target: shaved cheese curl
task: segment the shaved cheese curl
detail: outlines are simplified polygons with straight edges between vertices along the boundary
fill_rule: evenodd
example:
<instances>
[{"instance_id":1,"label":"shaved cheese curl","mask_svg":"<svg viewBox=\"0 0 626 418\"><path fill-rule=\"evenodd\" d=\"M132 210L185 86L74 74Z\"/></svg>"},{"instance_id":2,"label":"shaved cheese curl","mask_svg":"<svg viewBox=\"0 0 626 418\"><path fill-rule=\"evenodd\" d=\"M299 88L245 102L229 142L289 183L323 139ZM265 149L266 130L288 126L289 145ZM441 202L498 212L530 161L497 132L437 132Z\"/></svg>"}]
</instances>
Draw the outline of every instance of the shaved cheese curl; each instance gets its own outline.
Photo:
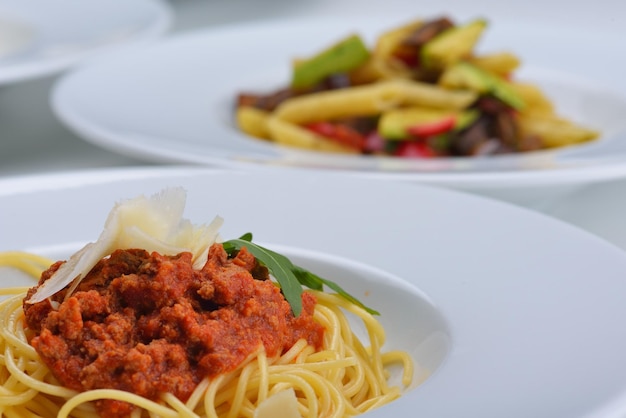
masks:
<instances>
[{"instance_id":1,"label":"shaved cheese curl","mask_svg":"<svg viewBox=\"0 0 626 418\"><path fill-rule=\"evenodd\" d=\"M37 303L55 294L73 282L72 291L85 275L103 258L109 255L116 249L142 248L150 252L155 251L165 255L175 255L181 252L192 252L194 267L201 268L207 260L209 247L220 240L219 230L224 220L217 215L210 224L197 226L183 217L186 200L186 191L180 187L165 189L149 198L142 196L116 203L107 217L104 228L96 242L89 243L75 253L57 270L53 276L43 283L27 302Z\"/></svg>"}]
</instances>

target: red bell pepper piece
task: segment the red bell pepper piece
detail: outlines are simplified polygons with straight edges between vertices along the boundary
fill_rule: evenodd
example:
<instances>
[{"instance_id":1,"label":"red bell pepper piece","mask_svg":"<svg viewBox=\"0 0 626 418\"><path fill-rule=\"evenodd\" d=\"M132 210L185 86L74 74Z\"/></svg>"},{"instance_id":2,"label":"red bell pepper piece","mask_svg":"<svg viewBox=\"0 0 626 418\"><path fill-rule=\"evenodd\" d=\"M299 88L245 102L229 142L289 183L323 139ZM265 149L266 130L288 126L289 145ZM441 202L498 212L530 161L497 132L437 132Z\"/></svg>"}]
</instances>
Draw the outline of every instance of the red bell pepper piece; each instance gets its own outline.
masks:
<instances>
[{"instance_id":1,"label":"red bell pepper piece","mask_svg":"<svg viewBox=\"0 0 626 418\"><path fill-rule=\"evenodd\" d=\"M306 128L322 136L328 137L332 137L335 132L335 128L333 124L329 122L316 122L305 125L305 129Z\"/></svg>"},{"instance_id":2,"label":"red bell pepper piece","mask_svg":"<svg viewBox=\"0 0 626 418\"><path fill-rule=\"evenodd\" d=\"M306 128L324 137L344 145L355 148L362 151L366 148L366 140L365 136L348 126L341 124L336 124L329 122L316 122L305 125Z\"/></svg>"},{"instance_id":3,"label":"red bell pepper piece","mask_svg":"<svg viewBox=\"0 0 626 418\"><path fill-rule=\"evenodd\" d=\"M441 134L447 132L451 130L455 127L456 123L456 118L453 116L449 116L435 121L411 126L407 128L407 132L411 135L420 138L425 138Z\"/></svg>"}]
</instances>

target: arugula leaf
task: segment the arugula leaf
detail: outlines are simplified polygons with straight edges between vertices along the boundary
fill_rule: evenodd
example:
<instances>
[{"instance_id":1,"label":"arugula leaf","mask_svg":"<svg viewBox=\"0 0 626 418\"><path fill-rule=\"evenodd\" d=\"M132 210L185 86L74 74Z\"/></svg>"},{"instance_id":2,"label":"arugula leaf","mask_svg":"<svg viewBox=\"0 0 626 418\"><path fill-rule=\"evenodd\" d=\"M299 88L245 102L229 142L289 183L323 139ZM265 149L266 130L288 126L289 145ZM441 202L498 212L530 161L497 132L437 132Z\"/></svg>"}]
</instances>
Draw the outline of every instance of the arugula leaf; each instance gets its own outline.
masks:
<instances>
[{"instance_id":1,"label":"arugula leaf","mask_svg":"<svg viewBox=\"0 0 626 418\"><path fill-rule=\"evenodd\" d=\"M294 274L295 274L301 284L315 290L322 290L324 284L336 292L345 299L362 308L372 315L380 315L379 312L366 306L360 301L342 288L336 283L327 279L325 279L301 267L295 266Z\"/></svg>"},{"instance_id":2,"label":"arugula leaf","mask_svg":"<svg viewBox=\"0 0 626 418\"><path fill-rule=\"evenodd\" d=\"M286 257L268 250L251 242L247 238L252 239L252 234L245 234L240 238L227 241L222 244L229 255L245 246L257 260L266 266L278 282L285 298L290 305L295 318L299 316L302 310L302 299L301 301L302 288L292 270L291 269L292 264Z\"/></svg>"},{"instance_id":3,"label":"arugula leaf","mask_svg":"<svg viewBox=\"0 0 626 418\"><path fill-rule=\"evenodd\" d=\"M323 278L299 266L294 265L288 258L266 248L266 250L278 257L282 257L286 263L289 263L289 267L297 278L300 284L314 290L322 291L324 284L336 292L345 299L358 306L364 309L372 315L381 315L378 311L369 308L334 282Z\"/></svg>"},{"instance_id":4,"label":"arugula leaf","mask_svg":"<svg viewBox=\"0 0 626 418\"><path fill-rule=\"evenodd\" d=\"M379 315L379 312L368 307L347 292L337 284L331 281L318 276L311 272L301 267L294 265L288 258L283 255L253 243L252 243L252 233L246 233L239 238L224 242L223 246L226 252L231 256L245 246L257 259L257 260L267 267L272 275L276 278L287 301L290 305L293 313L296 317L300 315L302 308L301 293L302 295L302 285L314 290L322 291L325 284L345 299L374 315Z\"/></svg>"}]
</instances>

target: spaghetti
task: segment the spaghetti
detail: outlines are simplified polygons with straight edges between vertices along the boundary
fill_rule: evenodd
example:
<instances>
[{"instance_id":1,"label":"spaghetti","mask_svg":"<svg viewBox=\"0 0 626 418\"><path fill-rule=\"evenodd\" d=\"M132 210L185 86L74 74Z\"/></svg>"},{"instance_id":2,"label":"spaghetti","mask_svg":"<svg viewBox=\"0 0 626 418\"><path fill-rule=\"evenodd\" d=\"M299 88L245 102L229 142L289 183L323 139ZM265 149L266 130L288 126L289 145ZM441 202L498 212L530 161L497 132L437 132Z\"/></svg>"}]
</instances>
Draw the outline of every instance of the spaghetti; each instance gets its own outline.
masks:
<instances>
[{"instance_id":1,"label":"spaghetti","mask_svg":"<svg viewBox=\"0 0 626 418\"><path fill-rule=\"evenodd\" d=\"M365 310L337 295L312 290L308 291L317 299L312 318L325 328L321 347L317 350L304 339L298 339L290 349L270 357L262 346L232 371L202 379L187 399L182 400L170 393L161 393L157 399L151 400L126 391L114 389L97 389L80 392L64 387L43 362L37 352L29 343L34 332L25 325L23 302L27 294L28 288L0 289L0 295L7 296L0 304L0 410L3 417L99 417L94 401L113 400L136 406L131 415L138 417L147 412L150 416L173 417L218 417L222 418L255 417L255 411L269 399L288 392L293 392L298 415L305 417L344 417L358 415L392 401L401 395L401 388L387 383L389 369L394 363L403 366L403 385L409 385L413 376L412 360L407 353L400 351L381 352L386 337L384 330L379 322ZM24 253L0 253L0 266L16 268L36 278L51 264L50 260ZM368 336L368 346L364 345L353 333L345 310L363 322Z\"/></svg>"}]
</instances>

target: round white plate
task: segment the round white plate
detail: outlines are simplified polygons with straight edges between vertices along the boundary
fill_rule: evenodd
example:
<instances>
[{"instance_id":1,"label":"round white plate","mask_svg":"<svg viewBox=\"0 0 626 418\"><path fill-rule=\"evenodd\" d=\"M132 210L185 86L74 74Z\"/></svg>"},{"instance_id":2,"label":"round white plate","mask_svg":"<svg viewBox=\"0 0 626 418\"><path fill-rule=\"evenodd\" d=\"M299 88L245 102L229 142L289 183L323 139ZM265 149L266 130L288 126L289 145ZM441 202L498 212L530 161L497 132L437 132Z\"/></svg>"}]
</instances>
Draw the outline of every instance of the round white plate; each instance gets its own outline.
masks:
<instances>
[{"instance_id":1,"label":"round white plate","mask_svg":"<svg viewBox=\"0 0 626 418\"><path fill-rule=\"evenodd\" d=\"M45 75L59 71L90 57L97 53L107 52L123 45L139 45L155 39L169 28L171 21L171 12L168 6L160 0L49 0L45 1L29 0L2 0L0 4L0 85Z\"/></svg>"},{"instance_id":2,"label":"round white plate","mask_svg":"<svg viewBox=\"0 0 626 418\"><path fill-rule=\"evenodd\" d=\"M324 175L309 177L296 172L287 177L278 172L257 173L201 169L158 169L81 172L0 180L0 251L11 249L29 250L61 257L82 244L96 239L113 204L122 199L154 193L167 186L184 186L189 193L185 216L195 223L209 222L217 214L226 219L221 235L226 239L251 231L258 242L281 247L309 265L330 272L343 272L335 280L348 286L369 305L380 308L389 338L386 346L410 350L429 375L423 384L409 391L398 400L367 415L371 417L416 416L427 418L479 417L484 418L563 418L618 417L626 413L626 302L626 255L615 247L572 226L532 212L490 200L449 191L399 183Z\"/></svg>"},{"instance_id":3,"label":"round white plate","mask_svg":"<svg viewBox=\"0 0 626 418\"><path fill-rule=\"evenodd\" d=\"M362 176L425 182L459 187L502 188L572 184L626 176L626 98L626 81L602 79L610 88L588 81L589 62L600 62L602 56L614 52L615 42L593 33L559 27L559 36L549 36L556 28L507 22L495 22L486 30L481 47L487 51L511 50L521 56L525 63L520 78L541 84L555 101L561 113L603 131L603 139L592 144L563 149L508 156L425 160L335 155L286 148L245 136L234 127L233 116L235 95L242 90L269 91L288 83L290 58L309 54L355 30L370 42L385 29L406 21L406 17L355 19L309 19L230 26L179 36L133 54L123 53L106 62L84 68L65 76L55 87L51 99L55 112L62 121L86 140L110 150L154 161L198 163L224 167L269 168L300 168L337 171ZM585 51L585 63L570 67L571 47L584 38L585 42L597 41L597 47Z\"/></svg>"}]
</instances>

